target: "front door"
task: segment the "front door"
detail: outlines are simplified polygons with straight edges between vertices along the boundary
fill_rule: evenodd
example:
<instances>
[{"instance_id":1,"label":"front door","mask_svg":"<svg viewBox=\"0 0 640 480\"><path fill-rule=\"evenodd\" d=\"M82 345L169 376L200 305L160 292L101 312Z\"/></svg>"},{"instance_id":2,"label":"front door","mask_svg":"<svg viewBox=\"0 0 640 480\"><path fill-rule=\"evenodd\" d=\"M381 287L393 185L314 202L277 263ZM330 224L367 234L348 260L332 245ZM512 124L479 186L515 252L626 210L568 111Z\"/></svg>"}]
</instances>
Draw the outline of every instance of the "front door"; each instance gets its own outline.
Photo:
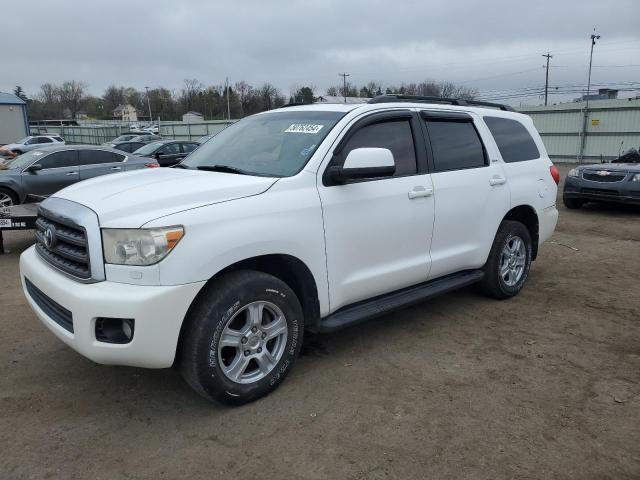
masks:
<instances>
[{"instance_id":1,"label":"front door","mask_svg":"<svg viewBox=\"0 0 640 480\"><path fill-rule=\"evenodd\" d=\"M25 171L22 174L22 182L28 196L37 197L46 197L55 193L65 187L79 181L79 163L78 152L75 150L65 150L46 154L42 154L41 158L35 161L35 164L40 164L43 169L32 173ZM33 152L37 154L41 152Z\"/></svg>"},{"instance_id":2,"label":"front door","mask_svg":"<svg viewBox=\"0 0 640 480\"><path fill-rule=\"evenodd\" d=\"M394 177L363 180L345 184L332 185L329 180L319 178L319 188L324 220L330 301L330 308L332 312L348 304L426 281L429 271L430 260L429 253L434 215L433 187L430 176L426 171L425 151L418 119L412 112L404 111L385 114L374 114L356 123L349 131L341 143L340 151L327 165L341 165L349 152L355 148L370 147L387 148L393 153L396 170Z\"/></svg>"}]
</instances>

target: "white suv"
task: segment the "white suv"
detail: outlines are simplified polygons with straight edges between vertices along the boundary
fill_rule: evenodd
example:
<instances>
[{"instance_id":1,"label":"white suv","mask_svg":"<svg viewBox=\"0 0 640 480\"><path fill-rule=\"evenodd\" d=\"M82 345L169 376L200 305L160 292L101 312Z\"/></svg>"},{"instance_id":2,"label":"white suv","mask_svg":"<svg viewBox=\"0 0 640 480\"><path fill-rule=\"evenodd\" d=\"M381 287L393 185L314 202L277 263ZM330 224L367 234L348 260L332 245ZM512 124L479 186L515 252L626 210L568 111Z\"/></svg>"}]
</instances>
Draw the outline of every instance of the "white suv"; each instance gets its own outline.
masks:
<instances>
[{"instance_id":1,"label":"white suv","mask_svg":"<svg viewBox=\"0 0 640 480\"><path fill-rule=\"evenodd\" d=\"M556 199L558 176L529 117L499 107L452 100L447 105L426 97L382 96L364 105L311 105L282 108L245 118L215 136L174 168L132 172L95 178L67 188L41 203L36 245L21 254L21 280L27 299L41 321L63 341L83 355L99 363L155 368L179 365L187 382L204 397L235 404L251 401L276 388L290 370L300 350L304 330L326 332L350 326L447 291L477 282L491 297L507 298L517 294L524 284L540 243L551 236L557 221Z\"/></svg>"}]
</instances>

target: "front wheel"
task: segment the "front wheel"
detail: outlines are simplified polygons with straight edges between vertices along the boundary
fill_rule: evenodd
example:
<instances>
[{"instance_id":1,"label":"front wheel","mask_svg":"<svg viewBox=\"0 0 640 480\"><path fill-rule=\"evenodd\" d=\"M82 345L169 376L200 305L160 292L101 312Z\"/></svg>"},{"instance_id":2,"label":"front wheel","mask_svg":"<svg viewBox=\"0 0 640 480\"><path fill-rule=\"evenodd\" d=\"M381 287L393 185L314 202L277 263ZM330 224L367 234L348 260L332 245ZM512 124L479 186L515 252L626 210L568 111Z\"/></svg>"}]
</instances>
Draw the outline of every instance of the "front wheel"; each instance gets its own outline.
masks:
<instances>
[{"instance_id":1,"label":"front wheel","mask_svg":"<svg viewBox=\"0 0 640 480\"><path fill-rule=\"evenodd\" d=\"M179 360L183 376L191 387L206 398L229 404L243 404L264 396L276 388L284 379L293 365L301 348L303 332L303 315L301 306L294 292L283 282L275 277L262 272L245 270L227 273L206 287L186 320Z\"/></svg>"},{"instance_id":2,"label":"front wheel","mask_svg":"<svg viewBox=\"0 0 640 480\"><path fill-rule=\"evenodd\" d=\"M516 295L523 287L529 272L532 256L532 242L530 234L525 225L516 221L505 220L501 223L493 243L487 262L483 268L485 275L481 283L481 287L485 293L498 299L505 299Z\"/></svg>"},{"instance_id":3,"label":"front wheel","mask_svg":"<svg viewBox=\"0 0 640 480\"><path fill-rule=\"evenodd\" d=\"M4 207L8 207L19 204L19 202L16 195L11 191L6 189L0 188L0 208Z\"/></svg>"}]
</instances>

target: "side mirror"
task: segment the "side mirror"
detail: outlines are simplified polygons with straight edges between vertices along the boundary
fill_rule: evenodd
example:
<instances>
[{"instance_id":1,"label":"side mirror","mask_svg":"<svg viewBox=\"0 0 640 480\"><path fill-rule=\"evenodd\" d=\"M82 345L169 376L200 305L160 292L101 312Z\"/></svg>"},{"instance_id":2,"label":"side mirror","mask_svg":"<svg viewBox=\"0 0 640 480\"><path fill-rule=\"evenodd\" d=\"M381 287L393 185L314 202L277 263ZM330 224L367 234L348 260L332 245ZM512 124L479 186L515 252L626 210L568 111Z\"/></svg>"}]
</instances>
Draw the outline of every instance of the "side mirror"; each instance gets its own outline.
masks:
<instances>
[{"instance_id":1,"label":"side mirror","mask_svg":"<svg viewBox=\"0 0 640 480\"><path fill-rule=\"evenodd\" d=\"M349 152L342 167L334 166L329 168L329 174L331 179L337 183L343 183L348 180L352 180L392 176L395 172L395 163L393 155L389 149L381 148L358 148Z\"/></svg>"},{"instance_id":2,"label":"side mirror","mask_svg":"<svg viewBox=\"0 0 640 480\"><path fill-rule=\"evenodd\" d=\"M43 168L41 164L33 164L28 167L27 167L26 171L30 172L31 173L35 173L42 170Z\"/></svg>"},{"instance_id":3,"label":"side mirror","mask_svg":"<svg viewBox=\"0 0 640 480\"><path fill-rule=\"evenodd\" d=\"M155 153L154 158L159 159L163 156L162 155L160 152L156 152L158 153Z\"/></svg>"}]
</instances>

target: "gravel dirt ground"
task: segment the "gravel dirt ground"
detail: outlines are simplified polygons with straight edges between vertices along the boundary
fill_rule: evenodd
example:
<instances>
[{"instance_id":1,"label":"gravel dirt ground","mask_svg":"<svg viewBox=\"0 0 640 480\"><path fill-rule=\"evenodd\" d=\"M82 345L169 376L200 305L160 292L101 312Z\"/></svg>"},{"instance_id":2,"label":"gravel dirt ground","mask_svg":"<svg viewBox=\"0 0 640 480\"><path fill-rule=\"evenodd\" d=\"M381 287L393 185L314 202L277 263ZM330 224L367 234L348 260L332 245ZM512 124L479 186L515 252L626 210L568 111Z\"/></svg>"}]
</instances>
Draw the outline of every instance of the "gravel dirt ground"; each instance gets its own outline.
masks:
<instances>
[{"instance_id":1,"label":"gravel dirt ground","mask_svg":"<svg viewBox=\"0 0 640 480\"><path fill-rule=\"evenodd\" d=\"M210 404L193 393L174 370L149 370L95 365L66 347L42 326L27 306L18 283L18 256L31 243L31 233L6 233L6 244L13 252L0 257L0 479L157 479L170 478L377 479L467 478L476 479L639 479L640 471L640 209L590 205L578 211L566 211L559 199L560 221L553 239L542 246L525 288L517 298L502 302L485 298L469 288L334 335L306 337L302 356L286 381L272 395L244 407L232 408Z\"/></svg>"}]
</instances>

